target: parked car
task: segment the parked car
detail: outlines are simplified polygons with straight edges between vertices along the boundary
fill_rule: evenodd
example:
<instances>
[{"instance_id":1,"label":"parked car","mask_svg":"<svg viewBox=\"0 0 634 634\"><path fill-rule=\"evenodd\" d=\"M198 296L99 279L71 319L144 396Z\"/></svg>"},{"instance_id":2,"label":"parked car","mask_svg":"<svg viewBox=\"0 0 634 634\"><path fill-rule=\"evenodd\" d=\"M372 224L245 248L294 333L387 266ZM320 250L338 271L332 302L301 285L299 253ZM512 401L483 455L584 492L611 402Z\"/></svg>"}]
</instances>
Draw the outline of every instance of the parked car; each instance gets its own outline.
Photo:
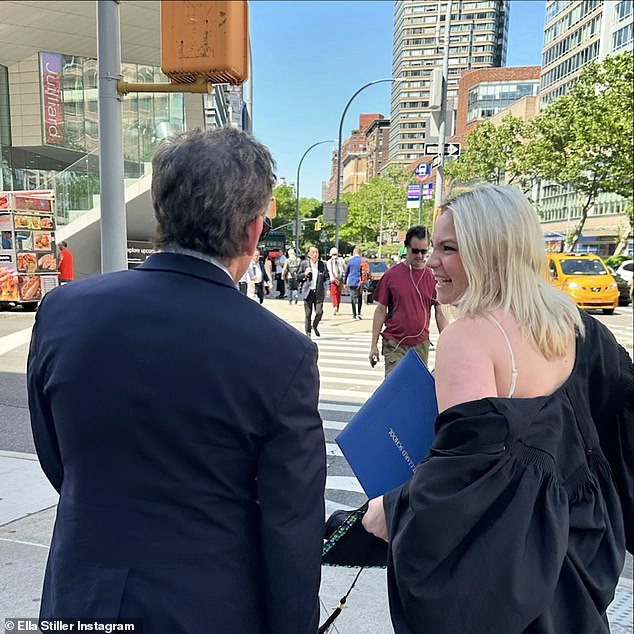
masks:
<instances>
[{"instance_id":1,"label":"parked car","mask_svg":"<svg viewBox=\"0 0 634 634\"><path fill-rule=\"evenodd\" d=\"M619 306L625 306L629 305L631 301L630 294L630 284L620 275L619 275L615 269L608 265L608 269L610 273L614 279L617 285L619 295L618 296L618 302Z\"/></svg>"},{"instance_id":2,"label":"parked car","mask_svg":"<svg viewBox=\"0 0 634 634\"><path fill-rule=\"evenodd\" d=\"M618 305L619 295L617 284L601 258L592 254L554 253L548 253L548 267L552 284L570 296L580 308L588 310L593 309L600 309L605 314L612 314Z\"/></svg>"},{"instance_id":3,"label":"parked car","mask_svg":"<svg viewBox=\"0 0 634 634\"><path fill-rule=\"evenodd\" d=\"M367 293L366 303L373 303L374 293L379 280L388 269L390 265L390 260L369 259L368 261L370 268L370 280L365 285L365 290Z\"/></svg>"},{"instance_id":4,"label":"parked car","mask_svg":"<svg viewBox=\"0 0 634 634\"><path fill-rule=\"evenodd\" d=\"M622 262L620 266L616 269L617 274L618 274L629 283L632 281L634 274L634 260L627 260Z\"/></svg>"}]
</instances>

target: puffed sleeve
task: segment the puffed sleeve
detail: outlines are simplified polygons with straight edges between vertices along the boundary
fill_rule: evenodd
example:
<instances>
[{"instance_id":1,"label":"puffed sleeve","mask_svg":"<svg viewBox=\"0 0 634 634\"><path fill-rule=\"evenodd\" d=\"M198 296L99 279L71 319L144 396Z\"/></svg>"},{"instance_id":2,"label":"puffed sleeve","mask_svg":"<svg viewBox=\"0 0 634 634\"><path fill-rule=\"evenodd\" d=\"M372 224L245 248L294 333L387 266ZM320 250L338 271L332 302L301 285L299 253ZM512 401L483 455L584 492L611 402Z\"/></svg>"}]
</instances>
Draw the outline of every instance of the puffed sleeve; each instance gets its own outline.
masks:
<instances>
[{"instance_id":1,"label":"puffed sleeve","mask_svg":"<svg viewBox=\"0 0 634 634\"><path fill-rule=\"evenodd\" d=\"M616 342L611 332L596 320L586 317L586 338L591 354L588 373L588 388L592 416L596 426L602 450L608 460L621 503L627 548L630 553L634 553L634 420L633 409L634 393L632 360L626 350Z\"/></svg>"},{"instance_id":2,"label":"puffed sleeve","mask_svg":"<svg viewBox=\"0 0 634 634\"><path fill-rule=\"evenodd\" d=\"M556 481L552 459L547 453L510 441L505 417L488 407L485 400L459 406L441 413L437 425L438 432L430 453L407 484L386 494L383 498L390 539L388 578L391 611L396 633L433 632L437 634L463 632L474 634L496 632L521 632L539 616L552 599L566 551L569 519L567 495Z\"/></svg>"}]
</instances>

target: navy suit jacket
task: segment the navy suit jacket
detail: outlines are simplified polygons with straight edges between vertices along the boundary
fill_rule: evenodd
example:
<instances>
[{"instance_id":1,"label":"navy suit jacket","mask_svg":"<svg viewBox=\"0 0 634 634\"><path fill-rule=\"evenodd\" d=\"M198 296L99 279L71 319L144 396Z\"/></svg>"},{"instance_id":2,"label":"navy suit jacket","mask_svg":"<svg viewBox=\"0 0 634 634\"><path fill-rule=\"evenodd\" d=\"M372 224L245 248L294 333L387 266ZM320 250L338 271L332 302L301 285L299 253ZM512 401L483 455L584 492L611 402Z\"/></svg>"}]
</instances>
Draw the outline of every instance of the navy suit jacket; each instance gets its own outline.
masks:
<instances>
[{"instance_id":1,"label":"navy suit jacket","mask_svg":"<svg viewBox=\"0 0 634 634\"><path fill-rule=\"evenodd\" d=\"M322 260L318 260L317 264L318 268L318 272L316 284L315 295L316 301L324 301L326 293L326 288L329 284L329 277L327 268L325 264ZM311 280L307 276L307 272L311 270L311 262L309 258L306 258L300 262L297 276L298 282L301 286L301 290L300 294L302 299L306 299L311 289Z\"/></svg>"},{"instance_id":2,"label":"navy suit jacket","mask_svg":"<svg viewBox=\"0 0 634 634\"><path fill-rule=\"evenodd\" d=\"M28 389L33 433L41 466L60 496L42 596L41 618L109 618L142 617L148 634L267 633L314 633L319 623L318 595L324 517L325 445L318 405L319 382L315 346L310 340L247 297L240 294L224 271L204 260L180 254L157 253L137 269L98 276L52 290L42 301L36 319L28 362Z\"/></svg>"}]
</instances>

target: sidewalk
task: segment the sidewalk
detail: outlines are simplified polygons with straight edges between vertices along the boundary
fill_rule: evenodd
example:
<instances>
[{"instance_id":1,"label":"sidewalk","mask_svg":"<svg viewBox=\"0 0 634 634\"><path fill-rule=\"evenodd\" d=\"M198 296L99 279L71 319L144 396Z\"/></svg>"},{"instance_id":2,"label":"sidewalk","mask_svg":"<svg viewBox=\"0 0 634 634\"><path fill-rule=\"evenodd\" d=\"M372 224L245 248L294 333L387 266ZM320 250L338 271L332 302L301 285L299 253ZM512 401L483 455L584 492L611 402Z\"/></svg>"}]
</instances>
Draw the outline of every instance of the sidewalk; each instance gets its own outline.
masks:
<instances>
[{"instance_id":1,"label":"sidewalk","mask_svg":"<svg viewBox=\"0 0 634 634\"><path fill-rule=\"evenodd\" d=\"M32 618L38 615L41 586L55 515L56 494L43 475L36 460L27 455L0 451L0 479L3 484L3 496L0 500L0 620L1 628L5 618ZM388 634L392 632L388 611L385 569L368 569L363 572L347 600L347 607L336 621L337 629L332 631L342 634ZM321 583L322 623L347 591L358 569L323 566ZM612 634L632 634L632 577L631 558L629 558L629 577L621 577L615 599L609 611ZM333 512L334 506L327 503L327 513Z\"/></svg>"},{"instance_id":2,"label":"sidewalk","mask_svg":"<svg viewBox=\"0 0 634 634\"><path fill-rule=\"evenodd\" d=\"M54 521L57 495L44 476L35 457L29 454L0 451L0 614L0 634L4 631L4 618L32 618L38 615L42 580ZM334 634L390 634L392 630L389 618L385 574L384 569L368 569L363 572L347 600L347 607L335 622ZM628 556L626 567L618 585L615 599L609 611L612 634L634 634L632 623L633 588L632 583L632 559ZM323 337L334 334L368 333L368 349L374 305L363 306L363 320L352 320L350 304L342 303L340 315L333 317L329 300L324 303L324 319L320 328ZM320 594L323 622L347 591L358 569L324 566L322 570L322 585ZM304 311L302 303L289 305L287 300L266 300L265 307L273 311L283 319L303 332ZM326 514L330 514L337 506L327 501Z\"/></svg>"}]
</instances>

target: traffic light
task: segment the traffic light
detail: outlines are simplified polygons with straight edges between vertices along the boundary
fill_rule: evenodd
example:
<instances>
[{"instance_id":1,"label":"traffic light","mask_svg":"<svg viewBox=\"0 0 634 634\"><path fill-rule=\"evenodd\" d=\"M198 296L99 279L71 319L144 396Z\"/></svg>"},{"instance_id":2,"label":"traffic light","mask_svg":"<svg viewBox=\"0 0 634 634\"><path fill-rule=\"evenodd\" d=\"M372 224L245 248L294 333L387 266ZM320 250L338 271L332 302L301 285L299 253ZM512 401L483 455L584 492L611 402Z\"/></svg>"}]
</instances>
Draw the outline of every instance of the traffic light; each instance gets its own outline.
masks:
<instances>
[{"instance_id":1,"label":"traffic light","mask_svg":"<svg viewBox=\"0 0 634 634\"><path fill-rule=\"evenodd\" d=\"M322 229L322 225L320 221L321 220L316 220L314 227L315 231L319 231Z\"/></svg>"},{"instance_id":2,"label":"traffic light","mask_svg":"<svg viewBox=\"0 0 634 634\"><path fill-rule=\"evenodd\" d=\"M244 82L248 75L248 2L231 0L219 1L199 1L161 0L161 69L173 83L192 83L202 77L213 83L226 83L238 85Z\"/></svg>"}]
</instances>

